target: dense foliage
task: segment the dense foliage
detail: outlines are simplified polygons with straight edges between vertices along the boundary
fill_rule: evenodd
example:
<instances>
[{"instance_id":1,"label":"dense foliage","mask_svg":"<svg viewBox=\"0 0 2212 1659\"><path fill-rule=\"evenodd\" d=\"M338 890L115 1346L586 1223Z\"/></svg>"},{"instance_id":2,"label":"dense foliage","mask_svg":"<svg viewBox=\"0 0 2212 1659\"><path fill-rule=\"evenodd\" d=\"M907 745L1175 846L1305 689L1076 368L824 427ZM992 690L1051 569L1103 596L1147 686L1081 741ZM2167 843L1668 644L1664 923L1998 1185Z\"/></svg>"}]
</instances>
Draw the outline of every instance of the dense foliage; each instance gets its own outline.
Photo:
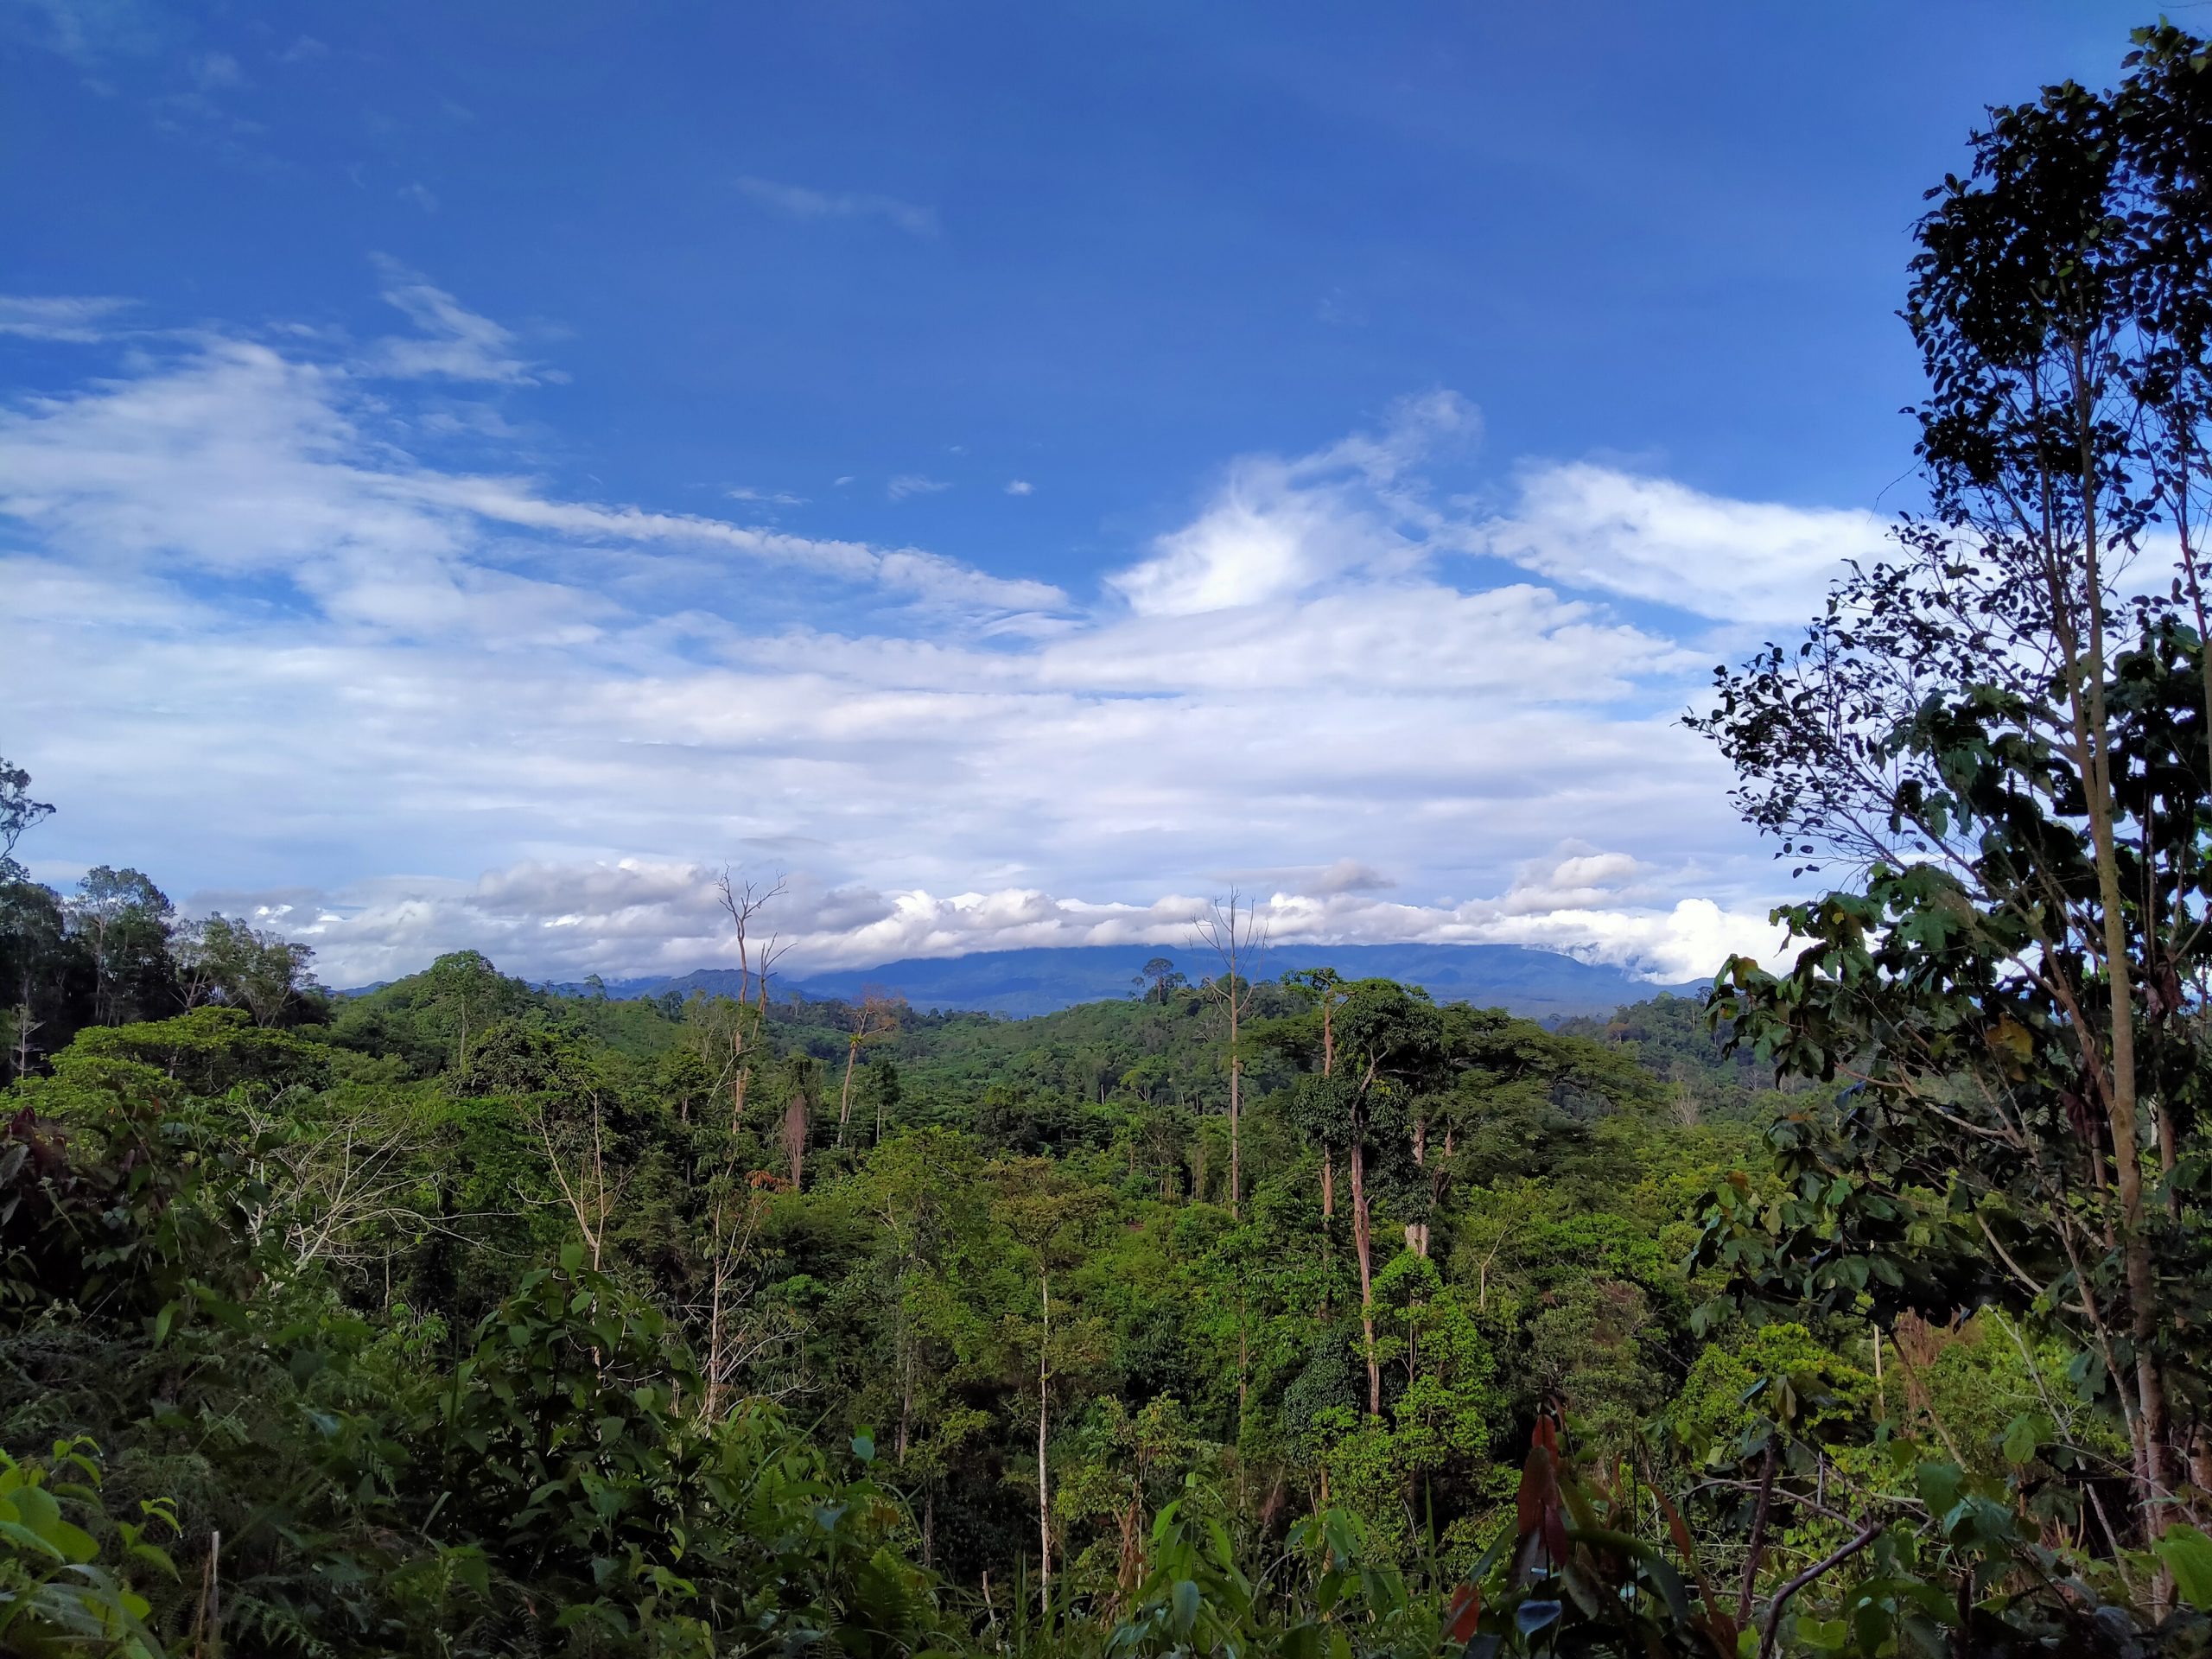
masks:
<instances>
[{"instance_id":1,"label":"dense foliage","mask_svg":"<svg viewBox=\"0 0 2212 1659\"><path fill-rule=\"evenodd\" d=\"M2189 1654L2212 1651L2212 1268L2205 1251L2212 759L2199 548L2212 394L2212 74L2202 42L2165 26L2143 32L2118 92L2060 86L1992 120L1922 225L1906 315L1930 375L1920 423L1933 511L1903 527L1897 559L1844 582L1807 639L1723 673L1704 728L1738 770L1746 816L1841 886L1782 913L1802 948L1784 971L1732 962L1707 1006L1666 998L1554 1028L1320 969L1274 980L1235 895L1129 997L1023 1022L776 996L760 950L775 888L724 885L742 995L625 1001L536 989L467 951L363 995L322 993L302 947L234 918L186 921L144 874L97 868L66 896L35 882L13 853L50 809L0 762L0 1650L35 1654Z\"/></svg>"}]
</instances>

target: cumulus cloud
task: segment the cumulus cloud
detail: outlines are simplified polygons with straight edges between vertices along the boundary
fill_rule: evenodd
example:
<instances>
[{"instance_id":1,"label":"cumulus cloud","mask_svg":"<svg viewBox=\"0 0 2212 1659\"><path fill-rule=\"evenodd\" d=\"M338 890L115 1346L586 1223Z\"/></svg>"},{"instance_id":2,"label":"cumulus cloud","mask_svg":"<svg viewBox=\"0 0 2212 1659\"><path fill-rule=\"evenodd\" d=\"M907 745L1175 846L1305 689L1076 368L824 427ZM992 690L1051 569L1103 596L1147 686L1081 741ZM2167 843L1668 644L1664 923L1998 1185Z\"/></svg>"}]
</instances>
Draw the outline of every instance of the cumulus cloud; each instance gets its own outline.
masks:
<instances>
[{"instance_id":1,"label":"cumulus cloud","mask_svg":"<svg viewBox=\"0 0 2212 1659\"><path fill-rule=\"evenodd\" d=\"M916 495L942 493L952 487L949 481L937 480L920 474L906 474L892 477L887 486L887 493L890 499L895 502Z\"/></svg>"},{"instance_id":2,"label":"cumulus cloud","mask_svg":"<svg viewBox=\"0 0 2212 1659\"><path fill-rule=\"evenodd\" d=\"M1157 538L1150 556L1110 577L1110 585L1140 614L1189 615L1265 604L1344 579L1403 577L1426 567L1435 552L1452 544L1454 526L1437 514L1417 487L1408 488L1408 474L1440 442L1466 440L1479 426L1471 407L1453 394L1440 393L1401 404L1380 433L1356 435L1302 457L1248 456L1233 463L1216 495L1192 523Z\"/></svg>"},{"instance_id":3,"label":"cumulus cloud","mask_svg":"<svg viewBox=\"0 0 2212 1659\"><path fill-rule=\"evenodd\" d=\"M935 210L887 196L861 193L828 192L747 175L735 181L738 190L752 200L790 218L804 220L878 219L912 236L925 238L936 236L938 227Z\"/></svg>"},{"instance_id":4,"label":"cumulus cloud","mask_svg":"<svg viewBox=\"0 0 2212 1659\"><path fill-rule=\"evenodd\" d=\"M1721 769L1675 717L1710 664L1707 649L1608 601L1630 590L1484 564L1494 529L1426 475L1463 461L1480 420L1450 393L1409 399L1364 430L1303 454L1231 461L1179 525L1136 549L1089 601L1027 575L987 572L937 550L818 537L563 492L529 469L482 470L498 425L472 428L466 467L439 459L446 404L417 382L470 377L517 399L545 376L512 335L412 273L391 273L422 372L391 379L392 346L202 334L129 358L110 373L0 408L0 694L16 716L10 749L65 811L25 850L54 880L99 861L151 861L175 889L264 893L350 982L391 976L466 943L534 977L696 967L715 948L703 871L725 859L791 875L791 925L818 967L1037 943L1175 942L1199 896L1243 880L1287 939L1526 942L1686 978L1763 937L1772 868L1726 811ZM1830 531L1781 510L1711 504L1738 560L1764 524L1786 563ZM1632 565L1656 533L1631 514L1617 531Z\"/></svg>"},{"instance_id":5,"label":"cumulus cloud","mask_svg":"<svg viewBox=\"0 0 2212 1659\"><path fill-rule=\"evenodd\" d=\"M480 949L508 970L540 979L683 973L728 957L728 925L715 899L715 870L702 865L631 859L596 864L528 863L485 874L474 880L385 877L340 890L206 891L191 895L192 907L249 916L314 945L328 982L359 985L405 975L448 950ZM1256 912L1274 944L1528 944L1620 967L1662 984L1708 976L1732 951L1775 960L1782 936L1764 917L1700 899L1642 907L1592 904L1529 912L1515 906L1514 895L1426 905L1387 901L1333 867L1313 882L1255 895ZM950 893L823 887L801 878L769 910L789 978L893 961L1021 948L1185 944L1207 899L1171 894L1147 903L1090 901L1021 887Z\"/></svg>"}]
</instances>

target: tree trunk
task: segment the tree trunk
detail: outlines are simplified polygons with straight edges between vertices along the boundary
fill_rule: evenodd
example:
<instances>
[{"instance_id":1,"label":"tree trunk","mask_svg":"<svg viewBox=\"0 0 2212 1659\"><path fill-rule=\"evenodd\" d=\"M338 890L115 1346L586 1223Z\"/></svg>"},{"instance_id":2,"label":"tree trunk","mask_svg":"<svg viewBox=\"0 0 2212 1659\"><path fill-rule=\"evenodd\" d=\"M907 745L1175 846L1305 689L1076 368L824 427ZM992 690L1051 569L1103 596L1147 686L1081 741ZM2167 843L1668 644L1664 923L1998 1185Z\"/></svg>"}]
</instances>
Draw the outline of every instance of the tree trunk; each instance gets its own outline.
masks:
<instances>
[{"instance_id":1,"label":"tree trunk","mask_svg":"<svg viewBox=\"0 0 2212 1659\"><path fill-rule=\"evenodd\" d=\"M2110 1003L2111 1091L2108 1107L2135 1351L2136 1389L2141 1429L2141 1504L2147 1536L2162 1537L2171 1517L2162 1496L2170 1489L2165 1400L2160 1368L2152 1349L2158 1328L2156 1281L2144 1218L2133 981L2123 892L2118 863L2105 677L2105 622L2094 493L2097 485L2094 437L2083 398L2088 391L2086 368L2076 346L2075 379L2080 435L2083 522L2084 592L2090 625L2087 658L2074 675L2075 719L2097 875Z\"/></svg>"},{"instance_id":2,"label":"tree trunk","mask_svg":"<svg viewBox=\"0 0 2212 1659\"><path fill-rule=\"evenodd\" d=\"M1249 1366L1249 1340L1247 1321L1247 1298L1245 1291L1240 1287L1238 1329L1239 1346L1238 1403L1238 1427L1240 1442L1244 1426L1248 1406Z\"/></svg>"},{"instance_id":3,"label":"tree trunk","mask_svg":"<svg viewBox=\"0 0 2212 1659\"><path fill-rule=\"evenodd\" d=\"M1369 1388L1369 1409L1370 1415L1380 1415L1380 1378L1374 1329L1372 1294L1371 1243L1369 1208L1364 1186L1363 1147L1356 1139L1350 1150L1354 1242L1360 1274L1362 1298L1361 1315Z\"/></svg>"},{"instance_id":4,"label":"tree trunk","mask_svg":"<svg viewBox=\"0 0 2212 1659\"><path fill-rule=\"evenodd\" d=\"M741 998L736 1005L731 1032L733 1078L732 1083L733 1113L731 1131L734 1135L741 1129L744 1116L747 1079L745 1058L746 1045L743 1025L746 1015L745 1005Z\"/></svg>"},{"instance_id":5,"label":"tree trunk","mask_svg":"<svg viewBox=\"0 0 2212 1659\"><path fill-rule=\"evenodd\" d=\"M849 1043L848 1058L844 1072L841 1095L837 1143L841 1147L844 1143L850 1109L850 1094L859 1043L856 1039Z\"/></svg>"},{"instance_id":6,"label":"tree trunk","mask_svg":"<svg viewBox=\"0 0 2212 1659\"><path fill-rule=\"evenodd\" d=\"M712 1284L709 1331L709 1350L703 1402L705 1420L709 1427L716 1421L719 1409L724 1348L724 1296L727 1271L721 1224L718 1217L715 1243L716 1256Z\"/></svg>"},{"instance_id":7,"label":"tree trunk","mask_svg":"<svg viewBox=\"0 0 2212 1659\"><path fill-rule=\"evenodd\" d=\"M1040 1618L1049 1618L1052 1569L1052 1535L1049 1515L1049 1481L1047 1459L1050 1306L1048 1274L1041 1274L1042 1313L1039 1363L1039 1416L1037 1444L1040 1552L1039 1578Z\"/></svg>"},{"instance_id":8,"label":"tree trunk","mask_svg":"<svg viewBox=\"0 0 2212 1659\"><path fill-rule=\"evenodd\" d=\"M1335 1181L1332 1148L1325 1144L1323 1147L1322 1186L1322 1218L1319 1229L1323 1275L1320 1313L1325 1320L1330 1317L1332 1306L1332 1274L1333 1259L1332 1241L1332 1224L1335 1210Z\"/></svg>"},{"instance_id":9,"label":"tree trunk","mask_svg":"<svg viewBox=\"0 0 2212 1659\"><path fill-rule=\"evenodd\" d=\"M787 1104L783 1131L793 1191L800 1190L803 1183L803 1168L808 1136L807 1103L804 1092L793 1094Z\"/></svg>"},{"instance_id":10,"label":"tree trunk","mask_svg":"<svg viewBox=\"0 0 2212 1659\"><path fill-rule=\"evenodd\" d=\"M1230 1118L1231 1145L1230 1193L1232 1214L1238 1212L1241 1198L1241 1166L1240 1099L1241 1059L1232 1057L1230 1069ZM1231 1024L1231 1044L1233 1051L1236 1041L1236 1016L1232 1002Z\"/></svg>"},{"instance_id":11,"label":"tree trunk","mask_svg":"<svg viewBox=\"0 0 2212 1659\"><path fill-rule=\"evenodd\" d=\"M903 1344L904 1356L900 1410L895 1445L895 1463L900 1469L904 1467L909 1449L911 1421L914 1394L914 1356L911 1344Z\"/></svg>"}]
</instances>

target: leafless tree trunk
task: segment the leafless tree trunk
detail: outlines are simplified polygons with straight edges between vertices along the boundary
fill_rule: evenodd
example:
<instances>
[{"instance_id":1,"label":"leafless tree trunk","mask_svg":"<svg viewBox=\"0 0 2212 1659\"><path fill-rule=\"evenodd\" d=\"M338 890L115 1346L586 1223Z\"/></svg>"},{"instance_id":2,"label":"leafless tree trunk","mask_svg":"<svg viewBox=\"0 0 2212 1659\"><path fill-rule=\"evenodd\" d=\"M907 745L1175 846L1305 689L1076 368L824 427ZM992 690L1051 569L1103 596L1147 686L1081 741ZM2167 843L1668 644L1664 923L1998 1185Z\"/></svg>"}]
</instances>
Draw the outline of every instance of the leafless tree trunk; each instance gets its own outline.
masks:
<instances>
[{"instance_id":1,"label":"leafless tree trunk","mask_svg":"<svg viewBox=\"0 0 2212 1659\"><path fill-rule=\"evenodd\" d=\"M604 1162L603 1116L597 1094L591 1099L591 1140L588 1152L580 1155L575 1170L569 1171L567 1160L556 1146L550 1121L542 1109L537 1112L536 1124L552 1172L588 1253L592 1268L596 1273L601 1267L606 1235L616 1194L607 1176Z\"/></svg>"},{"instance_id":2,"label":"leafless tree trunk","mask_svg":"<svg viewBox=\"0 0 2212 1659\"><path fill-rule=\"evenodd\" d=\"M786 1104L782 1128L782 1141L790 1171L790 1179L792 1189L798 1192L803 1185L803 1172L809 1133L808 1104L804 1090L795 1089Z\"/></svg>"},{"instance_id":3,"label":"leafless tree trunk","mask_svg":"<svg viewBox=\"0 0 2212 1659\"><path fill-rule=\"evenodd\" d=\"M1226 900L1217 899L1194 925L1195 941L1212 950L1224 965L1224 973L1211 982L1216 998L1226 1007L1230 1092L1230 1200L1233 1214L1241 1207L1241 1070L1240 1024L1253 1002L1249 977L1266 951L1268 928L1258 917L1256 904L1232 886Z\"/></svg>"},{"instance_id":4,"label":"leafless tree trunk","mask_svg":"<svg viewBox=\"0 0 2212 1659\"><path fill-rule=\"evenodd\" d=\"M742 1193L726 1191L715 1207L712 1247L714 1253L709 1287L708 1362L703 1401L704 1419L709 1425L719 1421L733 1382L748 1360L768 1344L760 1342L742 1343L733 1327L739 1301L738 1280L761 1219L765 1202L757 1190ZM733 1209L741 1209L741 1214L733 1217Z\"/></svg>"},{"instance_id":5,"label":"leafless tree trunk","mask_svg":"<svg viewBox=\"0 0 2212 1659\"><path fill-rule=\"evenodd\" d=\"M765 1032L766 982L774 959L779 953L777 937L772 934L760 949L757 971L753 956L755 927L766 906L786 893L786 883L780 876L764 885L749 879L737 880L726 867L716 885L719 902L733 923L741 975L736 1001L738 1014L732 1031L733 1057L731 1073L733 1134L742 1125L747 1083L746 1005L757 976L760 990L760 1020Z\"/></svg>"},{"instance_id":6,"label":"leafless tree trunk","mask_svg":"<svg viewBox=\"0 0 2212 1659\"><path fill-rule=\"evenodd\" d=\"M25 997L16 1008L14 1023L16 1041L14 1058L14 1076L18 1078L28 1076L31 1036L46 1023L34 1018L27 988Z\"/></svg>"},{"instance_id":7,"label":"leafless tree trunk","mask_svg":"<svg viewBox=\"0 0 2212 1659\"><path fill-rule=\"evenodd\" d=\"M863 987L860 1002L850 1010L847 1058L841 1091L837 1145L843 1145L850 1116L852 1084L858 1054L864 1045L896 1031L904 1001L876 988ZM878 1140L881 1137L880 1113Z\"/></svg>"},{"instance_id":8,"label":"leafless tree trunk","mask_svg":"<svg viewBox=\"0 0 2212 1659\"><path fill-rule=\"evenodd\" d=\"M1050 1297L1049 1270L1040 1272L1042 1313L1039 1352L1039 1412L1037 1444L1040 1552L1039 1602L1040 1616L1049 1617L1052 1569L1052 1531L1050 1521L1050 1496L1047 1454L1050 1323Z\"/></svg>"},{"instance_id":9,"label":"leafless tree trunk","mask_svg":"<svg viewBox=\"0 0 2212 1659\"><path fill-rule=\"evenodd\" d=\"M1362 1300L1361 1315L1365 1358L1369 1381L1370 1414L1380 1415L1380 1376L1373 1319L1370 1219L1365 1187L1363 1148L1361 1140L1355 1138L1349 1151L1355 1248L1360 1273Z\"/></svg>"}]
</instances>

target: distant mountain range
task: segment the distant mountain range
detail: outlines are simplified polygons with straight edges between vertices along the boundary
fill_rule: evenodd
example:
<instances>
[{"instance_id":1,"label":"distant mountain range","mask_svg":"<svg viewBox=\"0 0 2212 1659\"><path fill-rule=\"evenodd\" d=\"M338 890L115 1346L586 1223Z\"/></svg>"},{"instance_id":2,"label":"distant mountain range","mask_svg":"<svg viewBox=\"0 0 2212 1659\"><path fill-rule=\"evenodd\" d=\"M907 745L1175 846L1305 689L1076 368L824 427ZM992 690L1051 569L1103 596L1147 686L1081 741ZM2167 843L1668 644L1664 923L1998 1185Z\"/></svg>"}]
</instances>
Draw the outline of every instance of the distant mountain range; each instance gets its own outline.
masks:
<instances>
[{"instance_id":1,"label":"distant mountain range","mask_svg":"<svg viewBox=\"0 0 2212 1659\"><path fill-rule=\"evenodd\" d=\"M1281 945L1268 950L1256 974L1270 979L1289 971L1330 965L1348 977L1387 977L1426 987L1439 1001L1464 1001L1539 1020L1603 1013L1664 993L1701 995L1707 981L1660 986L1622 970L1532 947L1497 944ZM817 999L848 999L873 985L901 993L915 1007L984 1012L1017 1017L1043 1014L1079 1003L1129 995L1147 961L1166 955L1194 982L1218 969L1202 951L1138 945L1044 948L982 952L951 958L906 959L862 969L776 980L775 990ZM604 986L611 996L736 993L740 977L735 969L708 969L677 976L608 980ZM549 988L575 993L584 988L563 984Z\"/></svg>"}]
</instances>

